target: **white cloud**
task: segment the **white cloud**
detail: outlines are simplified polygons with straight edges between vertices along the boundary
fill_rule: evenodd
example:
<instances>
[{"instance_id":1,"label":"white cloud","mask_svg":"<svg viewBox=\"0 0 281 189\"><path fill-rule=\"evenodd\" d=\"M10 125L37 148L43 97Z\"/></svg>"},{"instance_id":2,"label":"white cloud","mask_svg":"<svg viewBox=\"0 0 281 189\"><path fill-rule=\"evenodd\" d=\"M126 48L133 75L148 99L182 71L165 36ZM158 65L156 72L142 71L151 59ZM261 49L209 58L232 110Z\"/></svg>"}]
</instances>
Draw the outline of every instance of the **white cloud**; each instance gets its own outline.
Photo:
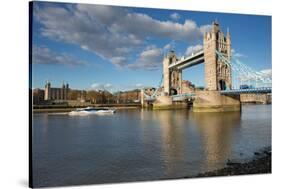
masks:
<instances>
[{"instance_id":1,"label":"white cloud","mask_svg":"<svg viewBox=\"0 0 281 189\"><path fill-rule=\"evenodd\" d=\"M42 47L34 45L32 49L32 63L39 64L48 64L67 65L72 65L70 66L79 65L86 65L89 64L85 61L78 60L76 59L70 55L65 53L58 53L53 51L46 47Z\"/></svg>"},{"instance_id":2,"label":"white cloud","mask_svg":"<svg viewBox=\"0 0 281 189\"><path fill-rule=\"evenodd\" d=\"M271 78L272 76L272 69L263 69L265 70L260 70L260 73L264 74L265 77L267 77Z\"/></svg>"},{"instance_id":3,"label":"white cloud","mask_svg":"<svg viewBox=\"0 0 281 189\"><path fill-rule=\"evenodd\" d=\"M169 43L170 44L166 44L163 49L165 50L169 50L172 49L172 45Z\"/></svg>"},{"instance_id":4,"label":"white cloud","mask_svg":"<svg viewBox=\"0 0 281 189\"><path fill-rule=\"evenodd\" d=\"M126 57L118 56L108 59L114 64L119 67L121 67L126 64Z\"/></svg>"},{"instance_id":5,"label":"white cloud","mask_svg":"<svg viewBox=\"0 0 281 189\"><path fill-rule=\"evenodd\" d=\"M112 88L114 86L112 84L108 83L103 86L106 88Z\"/></svg>"},{"instance_id":6,"label":"white cloud","mask_svg":"<svg viewBox=\"0 0 281 189\"><path fill-rule=\"evenodd\" d=\"M176 43L174 40L170 42L163 47L163 50L166 51L174 49L176 45Z\"/></svg>"},{"instance_id":7,"label":"white cloud","mask_svg":"<svg viewBox=\"0 0 281 189\"><path fill-rule=\"evenodd\" d=\"M108 60L119 67L133 67L137 68L145 60L137 60L135 66L132 66L131 60L133 56L131 52L136 52L146 44L148 38L155 38L175 40L180 40L186 42L196 41L201 38L206 29L209 25L198 26L193 20L187 20L183 23L179 23L168 21L162 21L155 19L148 15L129 11L125 8L119 7L96 5L89 5L79 4L77 5L73 5L66 8L62 7L42 6L43 7L35 6L35 19L40 22L41 25L40 32L42 36L55 40L77 45L82 49L92 52L103 58ZM155 54L159 54L159 51Z\"/></svg>"},{"instance_id":8,"label":"white cloud","mask_svg":"<svg viewBox=\"0 0 281 189\"><path fill-rule=\"evenodd\" d=\"M114 85L110 83L93 83L90 87L90 89L98 91L100 90L103 91L105 90L111 92L111 93L119 91L127 91L131 90L140 89L144 87L145 86L141 83L125 85Z\"/></svg>"},{"instance_id":9,"label":"white cloud","mask_svg":"<svg viewBox=\"0 0 281 189\"><path fill-rule=\"evenodd\" d=\"M180 19L180 15L177 13L172 13L170 16L171 19L176 21L176 20Z\"/></svg>"},{"instance_id":10,"label":"white cloud","mask_svg":"<svg viewBox=\"0 0 281 189\"><path fill-rule=\"evenodd\" d=\"M148 46L144 51L140 53L135 63L131 64L128 65L128 68L133 69L151 70L155 70L159 69L162 65L162 58L163 52L161 48L158 48L154 46Z\"/></svg>"},{"instance_id":11,"label":"white cloud","mask_svg":"<svg viewBox=\"0 0 281 189\"><path fill-rule=\"evenodd\" d=\"M211 29L211 25L202 25L202 27L201 25L199 29L202 34L203 34L210 31Z\"/></svg>"},{"instance_id":12,"label":"white cloud","mask_svg":"<svg viewBox=\"0 0 281 189\"><path fill-rule=\"evenodd\" d=\"M231 49L231 51L232 57L239 58L245 57L247 56L243 54L235 51L235 49Z\"/></svg>"},{"instance_id":13,"label":"white cloud","mask_svg":"<svg viewBox=\"0 0 281 189\"><path fill-rule=\"evenodd\" d=\"M115 86L110 83L102 84L104 83L94 83L91 85L91 89L98 90L96 91L100 90L104 90L109 91L111 92L114 91L115 87Z\"/></svg>"},{"instance_id":14,"label":"white cloud","mask_svg":"<svg viewBox=\"0 0 281 189\"><path fill-rule=\"evenodd\" d=\"M203 50L203 46L200 44L198 44L194 46L190 46L186 49L186 53L184 53L188 56L192 54L193 53L199 52L199 51Z\"/></svg>"},{"instance_id":15,"label":"white cloud","mask_svg":"<svg viewBox=\"0 0 281 189\"><path fill-rule=\"evenodd\" d=\"M139 83L135 85L138 89L139 88L143 87L143 84Z\"/></svg>"}]
</instances>

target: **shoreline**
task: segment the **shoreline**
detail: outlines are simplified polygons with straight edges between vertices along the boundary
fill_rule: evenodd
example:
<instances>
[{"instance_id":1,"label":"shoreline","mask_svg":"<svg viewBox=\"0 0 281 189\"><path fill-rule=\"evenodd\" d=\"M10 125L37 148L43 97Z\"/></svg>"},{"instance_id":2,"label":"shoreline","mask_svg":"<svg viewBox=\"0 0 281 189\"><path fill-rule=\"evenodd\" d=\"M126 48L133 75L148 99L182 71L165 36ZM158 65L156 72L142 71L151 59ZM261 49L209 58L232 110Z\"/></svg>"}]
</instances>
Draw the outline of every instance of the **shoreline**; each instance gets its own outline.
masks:
<instances>
[{"instance_id":1,"label":"shoreline","mask_svg":"<svg viewBox=\"0 0 281 189\"><path fill-rule=\"evenodd\" d=\"M272 173L272 155L271 146L262 149L256 152L254 152L254 156L253 157L250 161L246 162L237 162L231 161L229 160L224 168L218 169L217 170L200 173L194 176L190 176L184 177L182 178L197 178L206 177L227 176L232 176L236 175L237 176L241 175L262 174L268 174Z\"/></svg>"},{"instance_id":2,"label":"shoreline","mask_svg":"<svg viewBox=\"0 0 281 189\"><path fill-rule=\"evenodd\" d=\"M49 113L64 112L69 112L74 110L78 108L84 108L88 106L76 106L70 107L62 106L64 107L55 106L43 106L41 107L32 107L32 112L35 113L46 113L51 112ZM113 108L118 110L123 109L137 109L142 108L140 107L142 106L133 104L131 105L125 105L127 104L121 105L123 104L119 105L103 104L98 104L100 105L91 105L91 107L95 108L108 107Z\"/></svg>"}]
</instances>

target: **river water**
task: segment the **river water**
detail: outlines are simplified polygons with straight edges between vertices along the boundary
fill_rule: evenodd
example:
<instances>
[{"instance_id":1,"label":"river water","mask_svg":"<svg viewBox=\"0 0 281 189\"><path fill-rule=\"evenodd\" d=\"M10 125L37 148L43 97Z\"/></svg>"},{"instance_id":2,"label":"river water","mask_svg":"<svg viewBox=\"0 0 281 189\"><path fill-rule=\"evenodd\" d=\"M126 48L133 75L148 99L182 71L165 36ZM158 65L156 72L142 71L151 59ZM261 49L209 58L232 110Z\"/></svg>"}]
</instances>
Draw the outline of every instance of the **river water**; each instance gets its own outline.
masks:
<instances>
[{"instance_id":1,"label":"river water","mask_svg":"<svg viewBox=\"0 0 281 189\"><path fill-rule=\"evenodd\" d=\"M35 187L44 186L56 186L103 183L121 182L177 178L195 175L201 172L210 171L224 167L228 159L234 160L245 161L252 157L254 152L260 149L271 145L271 105L243 105L241 112L223 113L194 113L189 110L166 110L156 111L136 109L132 110L119 110L113 115L69 116L65 114L52 114L42 113L33 115L33 182Z\"/></svg>"}]
</instances>

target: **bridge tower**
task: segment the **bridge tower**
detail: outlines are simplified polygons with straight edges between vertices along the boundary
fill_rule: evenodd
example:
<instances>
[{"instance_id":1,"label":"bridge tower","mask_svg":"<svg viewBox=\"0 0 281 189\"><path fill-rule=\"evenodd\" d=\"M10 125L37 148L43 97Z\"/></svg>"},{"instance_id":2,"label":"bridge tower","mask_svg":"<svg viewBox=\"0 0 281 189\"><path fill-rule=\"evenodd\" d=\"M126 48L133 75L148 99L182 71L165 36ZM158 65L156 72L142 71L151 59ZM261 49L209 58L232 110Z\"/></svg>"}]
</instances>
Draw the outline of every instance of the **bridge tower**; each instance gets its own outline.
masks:
<instances>
[{"instance_id":1,"label":"bridge tower","mask_svg":"<svg viewBox=\"0 0 281 189\"><path fill-rule=\"evenodd\" d=\"M204 33L203 46L204 50L205 70L205 89L212 91L223 90L232 88L231 68L220 60L217 58L216 51L217 51L224 55L229 61L231 57L231 41L229 31L227 31L227 35L225 37L223 32L220 30L219 23L216 21L212 23L211 31Z\"/></svg>"},{"instance_id":2,"label":"bridge tower","mask_svg":"<svg viewBox=\"0 0 281 189\"><path fill-rule=\"evenodd\" d=\"M170 69L169 66L172 63L177 61L178 60L174 51L170 50L165 56L163 60L163 76L164 92L168 95L170 95L181 94L182 80L182 70L180 70L176 68Z\"/></svg>"}]
</instances>

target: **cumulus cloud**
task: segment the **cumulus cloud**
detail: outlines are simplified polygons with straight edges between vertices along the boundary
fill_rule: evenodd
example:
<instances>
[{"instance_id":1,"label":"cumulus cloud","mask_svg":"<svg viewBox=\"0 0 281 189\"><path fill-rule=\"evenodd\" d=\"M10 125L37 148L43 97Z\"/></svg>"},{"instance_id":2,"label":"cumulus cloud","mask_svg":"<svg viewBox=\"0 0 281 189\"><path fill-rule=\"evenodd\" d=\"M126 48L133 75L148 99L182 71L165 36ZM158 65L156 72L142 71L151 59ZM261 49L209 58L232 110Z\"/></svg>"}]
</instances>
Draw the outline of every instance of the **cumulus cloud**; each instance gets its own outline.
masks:
<instances>
[{"instance_id":1,"label":"cumulus cloud","mask_svg":"<svg viewBox=\"0 0 281 189\"><path fill-rule=\"evenodd\" d=\"M94 83L91 85L91 89L98 90L96 91L100 90L104 90L112 92L115 88L115 86L110 83L104 83L106 84L102 83Z\"/></svg>"},{"instance_id":2,"label":"cumulus cloud","mask_svg":"<svg viewBox=\"0 0 281 189\"><path fill-rule=\"evenodd\" d=\"M35 11L34 15L36 20L41 24L40 31L42 36L55 40L77 45L82 49L92 52L104 59L108 60L113 64L119 67L137 67L142 63L143 65L145 61L141 54L140 60L136 61L137 66L130 66L133 64L128 60L131 60L133 52L137 52L137 50L144 47L148 38L157 38L175 40L180 40L185 42L195 41L201 39L202 35L209 26L207 25L199 26L192 20L187 20L183 23L179 23L168 21L161 21L153 18L147 14L137 13L129 11L125 8L99 5L87 5L81 4L64 7L58 7L49 6L45 4L45 6L35 6ZM159 49L158 52L154 52L155 54L159 54Z\"/></svg>"},{"instance_id":3,"label":"cumulus cloud","mask_svg":"<svg viewBox=\"0 0 281 189\"><path fill-rule=\"evenodd\" d=\"M238 58L245 57L247 56L243 54L235 51L235 49L231 49L232 58L233 57Z\"/></svg>"},{"instance_id":4,"label":"cumulus cloud","mask_svg":"<svg viewBox=\"0 0 281 189\"><path fill-rule=\"evenodd\" d=\"M160 68L162 64L162 60L163 50L154 46L148 46L144 51L140 53L135 63L131 64L128 65L128 68L133 69L152 70L156 70Z\"/></svg>"},{"instance_id":5,"label":"cumulus cloud","mask_svg":"<svg viewBox=\"0 0 281 189\"><path fill-rule=\"evenodd\" d=\"M186 49L186 53L184 53L188 56L192 54L192 53L196 53L202 50L203 50L203 46L200 44L198 44L194 46L190 46Z\"/></svg>"},{"instance_id":6,"label":"cumulus cloud","mask_svg":"<svg viewBox=\"0 0 281 189\"><path fill-rule=\"evenodd\" d=\"M163 49L165 50L169 50L173 48L171 44L169 43L170 44L166 44Z\"/></svg>"},{"instance_id":7,"label":"cumulus cloud","mask_svg":"<svg viewBox=\"0 0 281 189\"><path fill-rule=\"evenodd\" d=\"M176 21L176 20L180 19L180 15L177 13L172 13L170 16L171 19Z\"/></svg>"},{"instance_id":8,"label":"cumulus cloud","mask_svg":"<svg viewBox=\"0 0 281 189\"><path fill-rule=\"evenodd\" d=\"M48 64L65 65L69 65L73 66L78 65L86 65L89 64L85 61L78 60L71 56L71 55L64 53L61 54L53 51L46 47L42 47L34 45L32 51L32 63L39 64Z\"/></svg>"},{"instance_id":9,"label":"cumulus cloud","mask_svg":"<svg viewBox=\"0 0 281 189\"><path fill-rule=\"evenodd\" d=\"M166 53L166 51L174 49L176 45L175 41L174 40L170 42L163 47L163 49Z\"/></svg>"},{"instance_id":10,"label":"cumulus cloud","mask_svg":"<svg viewBox=\"0 0 281 189\"><path fill-rule=\"evenodd\" d=\"M112 92L123 91L127 91L131 90L140 89L144 87L145 86L141 83L125 85L120 85L114 84L116 85L109 83L94 83L90 86L90 90L91 89L98 91L100 90L103 91L108 91L112 93Z\"/></svg>"},{"instance_id":11,"label":"cumulus cloud","mask_svg":"<svg viewBox=\"0 0 281 189\"><path fill-rule=\"evenodd\" d=\"M260 73L264 74L265 77L271 78L272 76L272 69L263 69L265 70L260 70Z\"/></svg>"},{"instance_id":12,"label":"cumulus cloud","mask_svg":"<svg viewBox=\"0 0 281 189\"><path fill-rule=\"evenodd\" d=\"M144 87L143 86L143 84L142 83L138 83L134 86L138 88Z\"/></svg>"}]
</instances>

